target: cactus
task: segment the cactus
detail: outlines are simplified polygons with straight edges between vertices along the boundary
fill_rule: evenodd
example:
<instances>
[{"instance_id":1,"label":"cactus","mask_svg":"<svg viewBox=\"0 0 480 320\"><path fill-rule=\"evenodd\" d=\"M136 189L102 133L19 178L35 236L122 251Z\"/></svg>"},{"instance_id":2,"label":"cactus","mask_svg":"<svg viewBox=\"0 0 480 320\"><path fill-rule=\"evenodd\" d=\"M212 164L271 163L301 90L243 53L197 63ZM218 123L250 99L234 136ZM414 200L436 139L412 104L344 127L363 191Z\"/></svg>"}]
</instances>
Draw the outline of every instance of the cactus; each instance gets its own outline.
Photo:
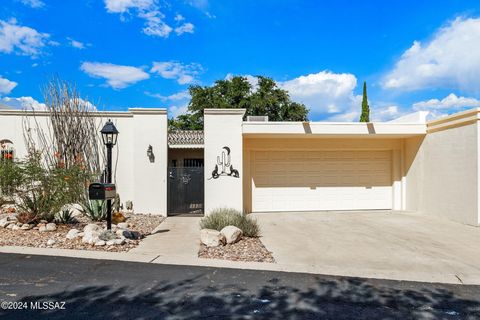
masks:
<instances>
[{"instance_id":1,"label":"cactus","mask_svg":"<svg viewBox=\"0 0 480 320\"><path fill-rule=\"evenodd\" d=\"M231 158L229 153L228 155L224 152L226 151L222 151L222 159L220 162L220 156L217 156L217 164L220 166L222 166L222 173L226 173L226 167L229 167L231 163L230 162Z\"/></svg>"}]
</instances>

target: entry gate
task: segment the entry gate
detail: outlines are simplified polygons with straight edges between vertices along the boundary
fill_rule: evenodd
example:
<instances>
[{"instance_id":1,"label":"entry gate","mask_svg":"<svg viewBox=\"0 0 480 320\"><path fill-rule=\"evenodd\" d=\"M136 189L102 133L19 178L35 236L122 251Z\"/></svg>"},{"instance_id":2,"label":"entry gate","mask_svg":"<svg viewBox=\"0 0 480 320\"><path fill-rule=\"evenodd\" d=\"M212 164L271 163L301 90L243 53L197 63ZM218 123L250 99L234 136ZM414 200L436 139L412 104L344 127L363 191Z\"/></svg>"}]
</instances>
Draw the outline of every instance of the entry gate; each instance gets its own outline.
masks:
<instances>
[{"instance_id":1,"label":"entry gate","mask_svg":"<svg viewBox=\"0 0 480 320\"><path fill-rule=\"evenodd\" d=\"M168 170L168 213L173 215L186 213L193 214L204 214L204 167L170 167Z\"/></svg>"}]
</instances>

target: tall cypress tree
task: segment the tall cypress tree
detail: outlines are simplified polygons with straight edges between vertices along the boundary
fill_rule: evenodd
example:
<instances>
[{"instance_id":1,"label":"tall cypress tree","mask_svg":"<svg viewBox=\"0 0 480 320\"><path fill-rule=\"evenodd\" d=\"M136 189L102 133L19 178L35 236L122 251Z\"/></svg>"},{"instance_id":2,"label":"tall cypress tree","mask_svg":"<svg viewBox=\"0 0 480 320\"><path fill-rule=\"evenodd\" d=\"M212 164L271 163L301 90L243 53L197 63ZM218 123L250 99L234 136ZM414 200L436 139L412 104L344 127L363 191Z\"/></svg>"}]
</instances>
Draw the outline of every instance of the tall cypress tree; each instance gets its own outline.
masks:
<instances>
[{"instance_id":1,"label":"tall cypress tree","mask_svg":"<svg viewBox=\"0 0 480 320\"><path fill-rule=\"evenodd\" d=\"M369 108L367 95L366 82L364 82L363 87L363 93L362 106L362 110L359 122L369 122L370 109Z\"/></svg>"}]
</instances>

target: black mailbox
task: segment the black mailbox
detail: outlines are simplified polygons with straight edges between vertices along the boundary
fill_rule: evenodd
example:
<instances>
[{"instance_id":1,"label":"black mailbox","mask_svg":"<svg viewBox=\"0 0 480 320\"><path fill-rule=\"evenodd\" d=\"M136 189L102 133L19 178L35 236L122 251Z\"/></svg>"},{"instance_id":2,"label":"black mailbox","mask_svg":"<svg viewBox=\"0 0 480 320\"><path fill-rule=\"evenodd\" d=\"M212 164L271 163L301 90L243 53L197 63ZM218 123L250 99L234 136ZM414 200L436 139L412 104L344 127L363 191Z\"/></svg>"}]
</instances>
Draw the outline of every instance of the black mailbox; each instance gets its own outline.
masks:
<instances>
[{"instance_id":1,"label":"black mailbox","mask_svg":"<svg viewBox=\"0 0 480 320\"><path fill-rule=\"evenodd\" d=\"M105 200L114 199L116 194L116 188L115 184L111 184L93 183L89 185L89 199L92 200Z\"/></svg>"}]
</instances>

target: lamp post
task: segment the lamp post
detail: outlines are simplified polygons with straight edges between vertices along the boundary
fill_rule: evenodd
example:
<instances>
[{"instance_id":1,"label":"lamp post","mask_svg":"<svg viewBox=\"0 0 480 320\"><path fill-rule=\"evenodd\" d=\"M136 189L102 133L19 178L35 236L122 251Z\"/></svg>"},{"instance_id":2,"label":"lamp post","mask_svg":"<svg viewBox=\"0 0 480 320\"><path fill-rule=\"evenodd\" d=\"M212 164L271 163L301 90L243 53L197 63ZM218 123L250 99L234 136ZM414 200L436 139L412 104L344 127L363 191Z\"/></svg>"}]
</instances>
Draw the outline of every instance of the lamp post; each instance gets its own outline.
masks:
<instances>
[{"instance_id":1,"label":"lamp post","mask_svg":"<svg viewBox=\"0 0 480 320\"><path fill-rule=\"evenodd\" d=\"M106 179L106 183L112 183L112 150L113 146L117 143L117 137L119 132L111 120L109 119L104 126L100 132L101 132L104 145L107 147L107 158ZM111 218L112 204L110 198L107 201L107 229L111 231Z\"/></svg>"}]
</instances>

